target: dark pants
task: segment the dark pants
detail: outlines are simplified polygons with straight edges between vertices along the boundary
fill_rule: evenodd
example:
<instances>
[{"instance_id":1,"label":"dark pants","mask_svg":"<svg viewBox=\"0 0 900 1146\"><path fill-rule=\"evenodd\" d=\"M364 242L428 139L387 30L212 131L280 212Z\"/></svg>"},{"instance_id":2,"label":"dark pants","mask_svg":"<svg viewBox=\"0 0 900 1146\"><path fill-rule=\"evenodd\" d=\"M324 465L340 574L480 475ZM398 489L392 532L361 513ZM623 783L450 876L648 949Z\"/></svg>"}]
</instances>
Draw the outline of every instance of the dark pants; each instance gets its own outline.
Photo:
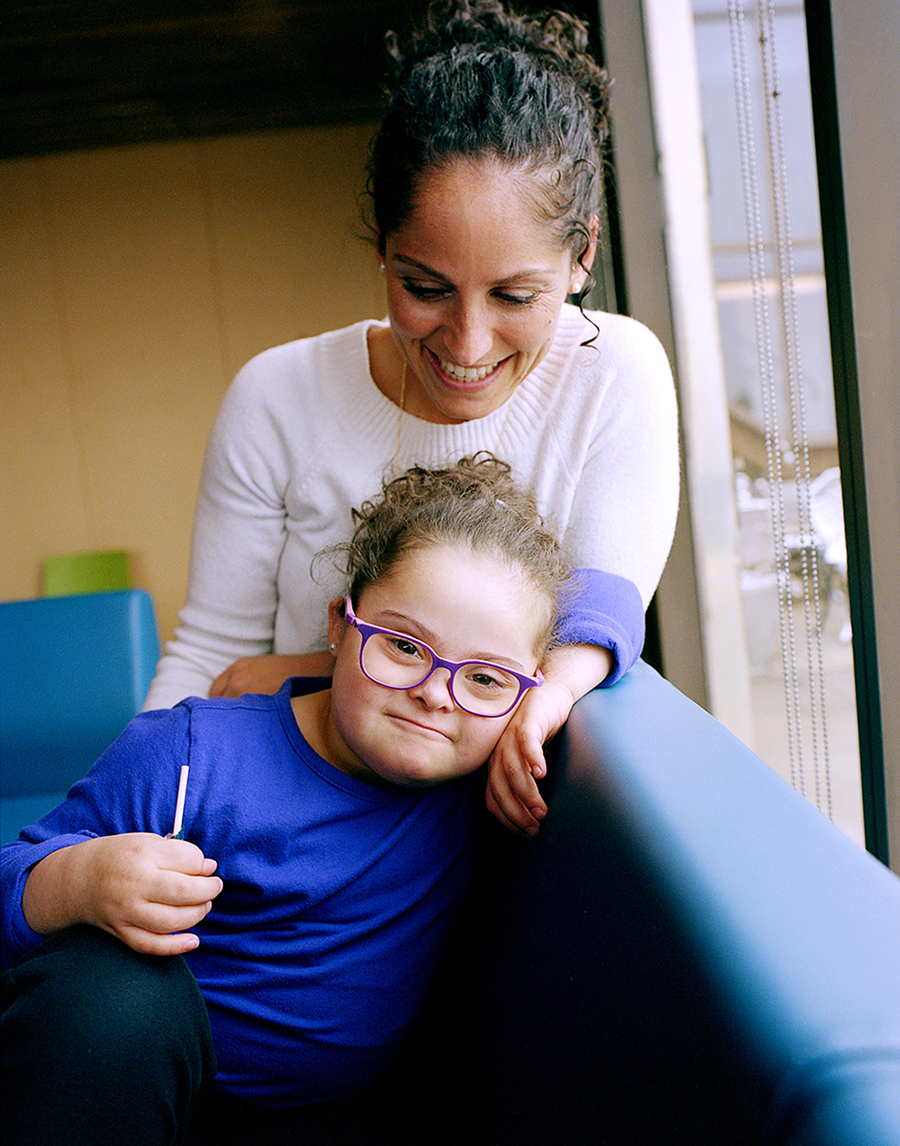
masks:
<instances>
[{"instance_id":1,"label":"dark pants","mask_svg":"<svg viewBox=\"0 0 900 1146\"><path fill-rule=\"evenodd\" d=\"M3 1073L3 1140L52 1146L228 1146L335 1144L361 1146L393 1140L389 1128L366 1101L316 1106L269 1114L218 1094L211 1085L216 1067L206 1008L193 976L183 958L141 956L101 930L79 925L51 937L3 977L2 1019Z\"/></svg>"},{"instance_id":2,"label":"dark pants","mask_svg":"<svg viewBox=\"0 0 900 1146\"><path fill-rule=\"evenodd\" d=\"M3 977L2 1021L4 1133L11 1142L126 1144L167 1145L184 1142L195 1099L215 1072L215 1059L205 1005L184 959L141 956L100 930L80 925L52 936Z\"/></svg>"}]
</instances>

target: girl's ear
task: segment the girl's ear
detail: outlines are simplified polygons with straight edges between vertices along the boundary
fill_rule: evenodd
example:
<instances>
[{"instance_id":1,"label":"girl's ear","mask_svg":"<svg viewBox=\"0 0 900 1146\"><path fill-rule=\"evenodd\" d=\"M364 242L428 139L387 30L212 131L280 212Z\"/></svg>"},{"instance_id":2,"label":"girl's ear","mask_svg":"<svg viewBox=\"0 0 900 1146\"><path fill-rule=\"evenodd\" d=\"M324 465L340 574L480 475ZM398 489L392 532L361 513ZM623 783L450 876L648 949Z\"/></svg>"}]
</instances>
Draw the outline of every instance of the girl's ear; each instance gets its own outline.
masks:
<instances>
[{"instance_id":1,"label":"girl's ear","mask_svg":"<svg viewBox=\"0 0 900 1146\"><path fill-rule=\"evenodd\" d=\"M336 597L329 603L328 614L329 618L328 633L329 650L333 655L337 653L347 627L344 617L344 597Z\"/></svg>"}]
</instances>

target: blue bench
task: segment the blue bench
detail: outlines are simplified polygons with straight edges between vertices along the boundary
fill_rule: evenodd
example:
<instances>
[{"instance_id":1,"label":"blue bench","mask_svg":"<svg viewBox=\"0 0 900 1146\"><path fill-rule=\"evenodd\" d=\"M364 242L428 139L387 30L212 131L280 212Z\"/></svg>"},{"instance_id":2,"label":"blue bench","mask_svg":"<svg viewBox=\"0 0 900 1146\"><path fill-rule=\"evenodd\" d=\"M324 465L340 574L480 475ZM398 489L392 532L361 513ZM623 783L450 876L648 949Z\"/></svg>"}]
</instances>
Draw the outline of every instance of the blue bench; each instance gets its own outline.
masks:
<instances>
[{"instance_id":1,"label":"blue bench","mask_svg":"<svg viewBox=\"0 0 900 1146\"><path fill-rule=\"evenodd\" d=\"M420 1021L399 1061L372 1096L377 1108L365 1146L725 1146L900 1146L900 879L850 841L722 726L641 662L620 683L582 698L552 749L546 793L551 813L535 840L519 839L490 824L487 853L472 902ZM15 827L54 805L139 707L157 657L144 597L110 593L129 605L106 630L86 597L0 605L0 684L4 801L10 744L16 755ZM83 718L90 699L108 696L123 688L119 701L98 704L104 718ZM16 800L41 802L26 812Z\"/></svg>"},{"instance_id":2,"label":"blue bench","mask_svg":"<svg viewBox=\"0 0 900 1146\"><path fill-rule=\"evenodd\" d=\"M414 1096L405 1142L501 1146L900 1146L900 879L848 839L727 730L641 662L614 688L594 691L577 704L557 747L546 790L551 812L534 841L494 831L475 903L408 1055L395 1072L392 1113L400 1119Z\"/></svg>"},{"instance_id":3,"label":"blue bench","mask_svg":"<svg viewBox=\"0 0 900 1146\"><path fill-rule=\"evenodd\" d=\"M16 837L20 829L58 805L73 782L81 778L141 707L159 658L159 644L152 600L146 592L137 589L0 603L0 843Z\"/></svg>"}]
</instances>

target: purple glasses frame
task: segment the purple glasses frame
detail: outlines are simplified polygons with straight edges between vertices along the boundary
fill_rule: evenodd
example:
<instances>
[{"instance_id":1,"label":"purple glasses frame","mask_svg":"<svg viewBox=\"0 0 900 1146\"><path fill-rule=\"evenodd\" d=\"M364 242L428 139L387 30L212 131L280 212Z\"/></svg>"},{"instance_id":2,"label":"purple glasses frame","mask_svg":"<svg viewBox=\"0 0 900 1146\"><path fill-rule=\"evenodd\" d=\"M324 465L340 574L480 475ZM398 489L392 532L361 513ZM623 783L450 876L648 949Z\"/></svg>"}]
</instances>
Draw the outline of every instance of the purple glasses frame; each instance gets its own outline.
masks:
<instances>
[{"instance_id":1,"label":"purple glasses frame","mask_svg":"<svg viewBox=\"0 0 900 1146\"><path fill-rule=\"evenodd\" d=\"M456 662L439 657L427 643L408 634L364 622L355 615L349 594L345 599L345 621L359 631L361 638L359 657L361 671L371 681L383 687L399 691L418 687L430 678L436 669L443 668L449 672L448 689L455 705L469 714L489 718L498 718L506 715L514 709L527 689L543 685L544 679L540 672L534 677L517 672L506 666L483 660L467 660ZM400 638L427 650L432 658L431 668L420 680L412 684L400 686L389 685L375 679L367 672L363 663L365 644L370 637L377 634L383 634ZM456 671L468 665L481 665L496 669L516 679L519 685L519 691L511 704L501 712L487 714L474 712L459 701L453 689L453 682Z\"/></svg>"}]
</instances>

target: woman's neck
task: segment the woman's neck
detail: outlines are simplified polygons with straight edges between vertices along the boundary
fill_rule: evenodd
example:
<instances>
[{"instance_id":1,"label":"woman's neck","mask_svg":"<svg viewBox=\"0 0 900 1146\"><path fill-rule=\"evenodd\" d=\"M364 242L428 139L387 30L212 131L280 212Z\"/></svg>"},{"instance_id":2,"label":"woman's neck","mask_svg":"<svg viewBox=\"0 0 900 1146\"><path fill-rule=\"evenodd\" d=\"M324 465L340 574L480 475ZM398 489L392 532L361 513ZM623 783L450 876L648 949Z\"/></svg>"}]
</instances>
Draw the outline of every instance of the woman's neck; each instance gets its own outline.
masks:
<instances>
[{"instance_id":1,"label":"woman's neck","mask_svg":"<svg viewBox=\"0 0 900 1146\"><path fill-rule=\"evenodd\" d=\"M382 394L398 408L398 416L407 415L435 424L452 424L452 420L441 414L426 397L414 373L406 367L405 360L396 346L390 327L372 326L367 333L367 342L370 373L375 384Z\"/></svg>"}]
</instances>

